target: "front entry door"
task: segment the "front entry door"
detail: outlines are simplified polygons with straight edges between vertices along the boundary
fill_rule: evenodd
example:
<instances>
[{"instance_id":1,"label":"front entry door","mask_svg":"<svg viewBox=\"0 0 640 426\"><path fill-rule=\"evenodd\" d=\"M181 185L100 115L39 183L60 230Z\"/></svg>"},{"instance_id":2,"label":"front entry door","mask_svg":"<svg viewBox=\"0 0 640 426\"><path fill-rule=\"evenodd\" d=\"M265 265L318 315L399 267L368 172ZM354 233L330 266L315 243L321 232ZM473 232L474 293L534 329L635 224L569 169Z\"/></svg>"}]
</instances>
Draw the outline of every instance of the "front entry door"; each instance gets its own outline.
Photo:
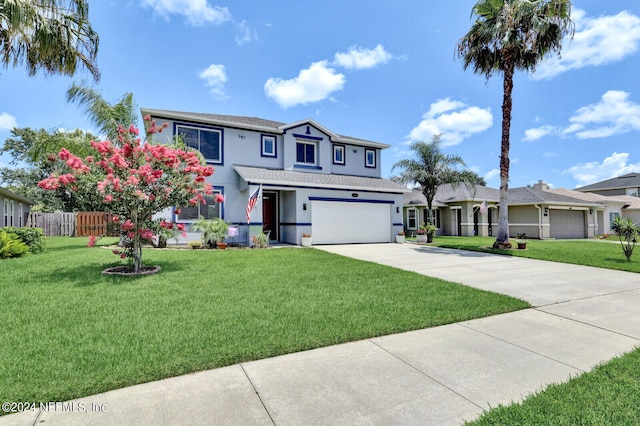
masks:
<instances>
[{"instance_id":1,"label":"front entry door","mask_svg":"<svg viewBox=\"0 0 640 426\"><path fill-rule=\"evenodd\" d=\"M270 191L263 191L263 230L265 233L269 233L270 240L279 240L278 231L278 193Z\"/></svg>"}]
</instances>

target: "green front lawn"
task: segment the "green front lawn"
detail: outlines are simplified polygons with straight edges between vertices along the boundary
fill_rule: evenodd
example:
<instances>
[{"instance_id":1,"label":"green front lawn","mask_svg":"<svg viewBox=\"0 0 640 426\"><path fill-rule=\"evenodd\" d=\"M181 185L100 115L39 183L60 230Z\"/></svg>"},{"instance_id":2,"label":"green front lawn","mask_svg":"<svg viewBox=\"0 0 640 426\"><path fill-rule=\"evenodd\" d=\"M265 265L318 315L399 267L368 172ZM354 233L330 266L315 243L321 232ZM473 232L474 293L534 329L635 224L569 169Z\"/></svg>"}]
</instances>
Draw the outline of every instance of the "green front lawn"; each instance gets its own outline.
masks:
<instances>
[{"instance_id":1,"label":"green front lawn","mask_svg":"<svg viewBox=\"0 0 640 426\"><path fill-rule=\"evenodd\" d=\"M528 303L511 298L376 264L359 261L312 249L284 248L261 250L144 250L145 264L158 264L163 268L160 274L137 278L102 276L100 271L119 262L108 249L86 247L87 239L47 238L47 250L41 254L0 261L0 325L0 401L60 401L195 371L376 336L456 322L526 308ZM104 239L99 244L116 241Z\"/></svg>"},{"instance_id":2,"label":"green front lawn","mask_svg":"<svg viewBox=\"0 0 640 426\"><path fill-rule=\"evenodd\" d=\"M490 248L496 239L492 237L459 237L437 236L431 245L450 248L496 253L528 258L612 269L640 273L640 247L632 257L628 263L618 241L594 240L541 240L527 239L527 250L494 250ZM511 239L512 245L516 246L515 239Z\"/></svg>"}]
</instances>

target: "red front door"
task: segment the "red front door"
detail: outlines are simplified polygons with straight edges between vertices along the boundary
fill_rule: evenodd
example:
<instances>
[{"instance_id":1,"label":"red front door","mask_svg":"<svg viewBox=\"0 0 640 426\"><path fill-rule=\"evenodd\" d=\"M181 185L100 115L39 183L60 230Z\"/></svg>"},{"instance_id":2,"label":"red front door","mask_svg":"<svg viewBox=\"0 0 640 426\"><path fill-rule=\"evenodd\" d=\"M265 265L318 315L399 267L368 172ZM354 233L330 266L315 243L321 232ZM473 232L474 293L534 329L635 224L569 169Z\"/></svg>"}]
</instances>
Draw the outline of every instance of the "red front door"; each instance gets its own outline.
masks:
<instances>
[{"instance_id":1,"label":"red front door","mask_svg":"<svg viewBox=\"0 0 640 426\"><path fill-rule=\"evenodd\" d=\"M278 240L278 193L270 191L263 191L263 202L262 206L263 210L263 230L265 233L269 233L270 240Z\"/></svg>"}]
</instances>

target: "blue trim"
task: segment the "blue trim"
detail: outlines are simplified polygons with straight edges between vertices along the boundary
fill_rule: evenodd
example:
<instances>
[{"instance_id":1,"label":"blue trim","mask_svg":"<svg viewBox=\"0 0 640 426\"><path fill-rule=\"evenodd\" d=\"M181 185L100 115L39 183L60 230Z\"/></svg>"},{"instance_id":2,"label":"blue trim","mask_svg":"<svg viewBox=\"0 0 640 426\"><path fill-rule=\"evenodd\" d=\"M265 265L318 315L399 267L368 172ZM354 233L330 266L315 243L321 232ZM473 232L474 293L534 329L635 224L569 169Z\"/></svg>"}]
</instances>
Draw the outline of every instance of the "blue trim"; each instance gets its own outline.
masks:
<instances>
[{"instance_id":1,"label":"blue trim","mask_svg":"<svg viewBox=\"0 0 640 426\"><path fill-rule=\"evenodd\" d=\"M360 203L383 204L394 204L394 201L388 200L367 200L363 199L343 198L318 197L310 196L309 199L311 201L324 201L343 202Z\"/></svg>"},{"instance_id":2,"label":"blue trim","mask_svg":"<svg viewBox=\"0 0 640 426\"><path fill-rule=\"evenodd\" d=\"M280 226L312 226L312 224L310 223L280 223Z\"/></svg>"},{"instance_id":3,"label":"blue trim","mask_svg":"<svg viewBox=\"0 0 640 426\"><path fill-rule=\"evenodd\" d=\"M173 133L174 137L177 136L177 128L179 126L192 128L197 130L201 129L210 130L215 130L220 132L220 145L219 149L220 155L220 159L219 161L212 159L205 159L206 163L220 165L224 165L224 128L211 126L203 124L192 122L184 121L186 122L177 121L173 121ZM199 148L198 151L201 152Z\"/></svg>"},{"instance_id":4,"label":"blue trim","mask_svg":"<svg viewBox=\"0 0 640 426\"><path fill-rule=\"evenodd\" d=\"M261 134L261 157L273 158L277 158L277 138L275 135L267 134ZM267 138L272 138L273 140L273 153L266 153L264 147L265 149L265 139Z\"/></svg>"},{"instance_id":5,"label":"blue trim","mask_svg":"<svg viewBox=\"0 0 640 426\"><path fill-rule=\"evenodd\" d=\"M343 144L333 144L333 153L332 164L337 165L346 165L346 146ZM338 148L342 148L342 162L340 162L336 161L336 149Z\"/></svg>"},{"instance_id":6,"label":"blue trim","mask_svg":"<svg viewBox=\"0 0 640 426\"><path fill-rule=\"evenodd\" d=\"M302 189L314 189L332 191L358 192L367 193L373 193L380 194L382 193L399 195L403 192L384 192L372 190L353 189L331 188L323 188L315 186L292 185L280 184L265 184L258 182L247 181L247 185L263 185L263 187L287 188Z\"/></svg>"},{"instance_id":7,"label":"blue trim","mask_svg":"<svg viewBox=\"0 0 640 426\"><path fill-rule=\"evenodd\" d=\"M394 223L393 226L399 226L403 227L405 225L402 223Z\"/></svg>"},{"instance_id":8,"label":"blue trim","mask_svg":"<svg viewBox=\"0 0 640 426\"><path fill-rule=\"evenodd\" d=\"M371 149L365 148L364 153L365 151L364 159L365 157L365 168L377 168L376 164L377 162L376 160L377 154L375 149ZM370 165L367 160L368 154L370 152L374 153L373 154L373 165Z\"/></svg>"},{"instance_id":9,"label":"blue trim","mask_svg":"<svg viewBox=\"0 0 640 426\"><path fill-rule=\"evenodd\" d=\"M322 137L317 137L315 136L298 134L294 133L293 136L297 138L306 139L317 141L321 141L325 139Z\"/></svg>"},{"instance_id":10,"label":"blue trim","mask_svg":"<svg viewBox=\"0 0 640 426\"><path fill-rule=\"evenodd\" d=\"M307 169L318 170L322 170L322 168L321 166L317 166L304 164L294 164L293 166L294 168Z\"/></svg>"}]
</instances>

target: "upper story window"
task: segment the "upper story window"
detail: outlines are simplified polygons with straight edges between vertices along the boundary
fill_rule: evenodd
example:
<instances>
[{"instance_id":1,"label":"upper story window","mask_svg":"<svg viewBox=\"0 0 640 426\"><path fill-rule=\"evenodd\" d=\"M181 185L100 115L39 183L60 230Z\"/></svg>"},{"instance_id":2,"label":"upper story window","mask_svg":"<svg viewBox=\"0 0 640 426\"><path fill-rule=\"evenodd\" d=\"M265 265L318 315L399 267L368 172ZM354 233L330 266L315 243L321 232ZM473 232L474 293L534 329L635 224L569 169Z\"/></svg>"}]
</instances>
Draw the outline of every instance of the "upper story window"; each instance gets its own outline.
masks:
<instances>
[{"instance_id":1,"label":"upper story window","mask_svg":"<svg viewBox=\"0 0 640 426\"><path fill-rule=\"evenodd\" d=\"M345 165L345 146L343 145L334 144L333 149L333 164L344 165Z\"/></svg>"},{"instance_id":2,"label":"upper story window","mask_svg":"<svg viewBox=\"0 0 640 426\"><path fill-rule=\"evenodd\" d=\"M365 149L365 167L370 168L376 168L376 153L374 149Z\"/></svg>"},{"instance_id":3,"label":"upper story window","mask_svg":"<svg viewBox=\"0 0 640 426\"><path fill-rule=\"evenodd\" d=\"M266 157L277 157L276 144L276 137L269 135L261 135L261 156Z\"/></svg>"},{"instance_id":4,"label":"upper story window","mask_svg":"<svg viewBox=\"0 0 640 426\"><path fill-rule=\"evenodd\" d=\"M199 150L207 162L222 164L223 160L223 134L222 129L208 128L204 128L182 125L176 125L176 135L181 136L186 145L195 149Z\"/></svg>"},{"instance_id":5,"label":"upper story window","mask_svg":"<svg viewBox=\"0 0 640 426\"><path fill-rule=\"evenodd\" d=\"M298 163L312 165L316 165L316 161L317 153L316 154L317 147L317 143L313 142L297 141L296 146L296 162Z\"/></svg>"}]
</instances>

